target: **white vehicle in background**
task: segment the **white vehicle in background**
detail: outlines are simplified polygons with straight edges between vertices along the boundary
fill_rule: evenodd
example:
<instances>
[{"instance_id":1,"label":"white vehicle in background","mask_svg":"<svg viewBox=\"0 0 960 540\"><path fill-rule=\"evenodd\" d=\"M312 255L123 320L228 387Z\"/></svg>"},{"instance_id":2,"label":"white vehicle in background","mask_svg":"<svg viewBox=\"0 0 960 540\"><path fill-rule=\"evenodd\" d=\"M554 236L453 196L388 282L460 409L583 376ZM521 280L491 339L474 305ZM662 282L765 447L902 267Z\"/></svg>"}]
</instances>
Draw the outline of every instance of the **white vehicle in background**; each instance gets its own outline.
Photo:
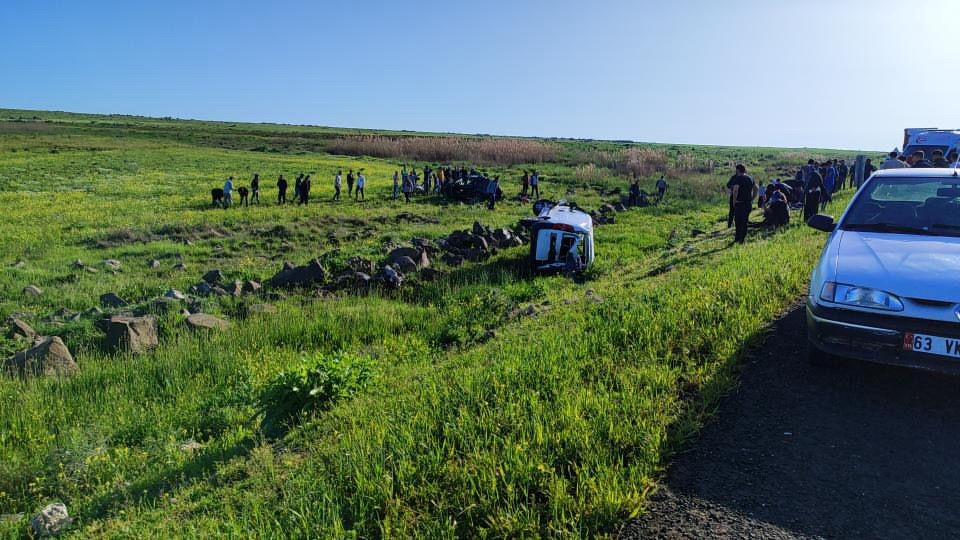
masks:
<instances>
[{"instance_id":1,"label":"white vehicle in background","mask_svg":"<svg viewBox=\"0 0 960 540\"><path fill-rule=\"evenodd\" d=\"M578 259L580 268L586 268L594 259L593 219L589 214L561 201L555 205L546 201L542 201L535 204L536 218L525 218L521 223L530 230L530 259L532 267L537 271L560 270L565 268L569 254L573 252Z\"/></svg>"},{"instance_id":2,"label":"white vehicle in background","mask_svg":"<svg viewBox=\"0 0 960 540\"><path fill-rule=\"evenodd\" d=\"M931 128L906 128L904 131L903 154L909 156L918 150L923 151L926 159L931 160L935 150L940 150L945 157L952 151L960 151L960 130Z\"/></svg>"}]
</instances>

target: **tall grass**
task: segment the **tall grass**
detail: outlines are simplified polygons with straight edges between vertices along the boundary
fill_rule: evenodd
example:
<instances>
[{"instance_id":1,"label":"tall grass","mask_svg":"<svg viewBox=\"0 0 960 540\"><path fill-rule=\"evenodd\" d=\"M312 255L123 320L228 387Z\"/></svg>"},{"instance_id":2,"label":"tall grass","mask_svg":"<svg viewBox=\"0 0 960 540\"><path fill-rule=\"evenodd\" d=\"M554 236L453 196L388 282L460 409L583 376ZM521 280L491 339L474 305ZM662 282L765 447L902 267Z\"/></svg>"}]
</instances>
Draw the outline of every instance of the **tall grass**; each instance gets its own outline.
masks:
<instances>
[{"instance_id":1,"label":"tall grass","mask_svg":"<svg viewBox=\"0 0 960 540\"><path fill-rule=\"evenodd\" d=\"M357 156L367 156L436 163L466 162L487 165L508 165L541 163L555 160L559 152L555 144L535 140L504 138L421 137L391 137L376 135L363 135L365 136L342 137L332 140L327 147L328 151L334 154Z\"/></svg>"}]
</instances>

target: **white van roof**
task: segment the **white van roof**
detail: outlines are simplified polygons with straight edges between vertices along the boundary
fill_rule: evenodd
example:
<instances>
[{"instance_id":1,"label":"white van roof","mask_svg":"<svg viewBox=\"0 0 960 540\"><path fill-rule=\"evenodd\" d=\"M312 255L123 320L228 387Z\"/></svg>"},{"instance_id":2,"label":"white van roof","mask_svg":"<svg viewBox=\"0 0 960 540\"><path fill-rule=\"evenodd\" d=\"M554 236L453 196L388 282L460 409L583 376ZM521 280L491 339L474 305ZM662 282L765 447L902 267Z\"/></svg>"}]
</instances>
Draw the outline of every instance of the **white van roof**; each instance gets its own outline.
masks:
<instances>
[{"instance_id":1,"label":"white van roof","mask_svg":"<svg viewBox=\"0 0 960 540\"><path fill-rule=\"evenodd\" d=\"M551 223L565 224L583 232L592 232L592 217L588 214L580 210L574 209L567 205L562 203L543 210L539 216L540 220L547 221Z\"/></svg>"}]
</instances>

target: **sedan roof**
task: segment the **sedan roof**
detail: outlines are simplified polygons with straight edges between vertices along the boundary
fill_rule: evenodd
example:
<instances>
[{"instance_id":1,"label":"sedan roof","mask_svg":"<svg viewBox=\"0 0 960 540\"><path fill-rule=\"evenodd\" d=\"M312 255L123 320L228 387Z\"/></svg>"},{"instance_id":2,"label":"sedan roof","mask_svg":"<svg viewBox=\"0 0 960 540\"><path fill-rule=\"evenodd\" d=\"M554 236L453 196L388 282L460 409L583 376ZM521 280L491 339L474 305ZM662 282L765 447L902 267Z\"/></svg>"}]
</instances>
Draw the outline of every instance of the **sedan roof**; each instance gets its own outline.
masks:
<instances>
[{"instance_id":1,"label":"sedan roof","mask_svg":"<svg viewBox=\"0 0 960 540\"><path fill-rule=\"evenodd\" d=\"M960 169L948 168L902 168L900 169L887 169L878 171L872 176L877 177L892 177L915 178L921 177L942 178L950 178L960 176Z\"/></svg>"}]
</instances>

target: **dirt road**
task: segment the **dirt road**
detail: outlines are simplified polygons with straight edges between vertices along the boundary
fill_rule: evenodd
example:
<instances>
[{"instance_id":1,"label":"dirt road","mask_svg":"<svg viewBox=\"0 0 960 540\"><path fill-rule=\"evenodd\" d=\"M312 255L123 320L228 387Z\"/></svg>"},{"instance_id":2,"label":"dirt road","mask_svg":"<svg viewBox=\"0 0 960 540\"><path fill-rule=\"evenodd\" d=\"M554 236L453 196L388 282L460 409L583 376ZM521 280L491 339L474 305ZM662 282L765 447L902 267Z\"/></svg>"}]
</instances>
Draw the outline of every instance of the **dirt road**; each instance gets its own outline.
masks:
<instances>
[{"instance_id":1,"label":"dirt road","mask_svg":"<svg viewBox=\"0 0 960 540\"><path fill-rule=\"evenodd\" d=\"M684 455L677 456L661 491L654 496L649 513L623 526L623 538L809 538L960 538L960 378L851 362L828 368L810 366L805 359L804 309L798 306L777 322L766 344L744 365L739 389L722 401L718 415Z\"/></svg>"}]
</instances>

